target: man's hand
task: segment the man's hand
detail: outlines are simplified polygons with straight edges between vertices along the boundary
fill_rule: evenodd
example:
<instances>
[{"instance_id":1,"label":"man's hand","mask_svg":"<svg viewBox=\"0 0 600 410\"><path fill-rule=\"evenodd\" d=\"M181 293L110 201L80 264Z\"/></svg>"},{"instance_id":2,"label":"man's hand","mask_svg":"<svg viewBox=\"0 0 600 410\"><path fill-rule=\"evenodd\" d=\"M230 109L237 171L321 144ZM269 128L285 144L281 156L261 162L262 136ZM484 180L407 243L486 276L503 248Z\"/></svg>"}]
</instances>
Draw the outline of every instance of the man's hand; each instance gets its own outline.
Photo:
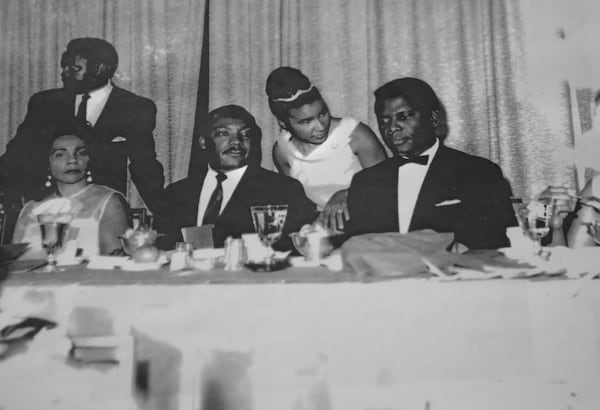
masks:
<instances>
[{"instance_id":1,"label":"man's hand","mask_svg":"<svg viewBox=\"0 0 600 410\"><path fill-rule=\"evenodd\" d=\"M333 231L344 231L344 221L349 219L349 214L347 206L347 190L340 190L331 197L319 217L319 221L327 228Z\"/></svg>"}]
</instances>

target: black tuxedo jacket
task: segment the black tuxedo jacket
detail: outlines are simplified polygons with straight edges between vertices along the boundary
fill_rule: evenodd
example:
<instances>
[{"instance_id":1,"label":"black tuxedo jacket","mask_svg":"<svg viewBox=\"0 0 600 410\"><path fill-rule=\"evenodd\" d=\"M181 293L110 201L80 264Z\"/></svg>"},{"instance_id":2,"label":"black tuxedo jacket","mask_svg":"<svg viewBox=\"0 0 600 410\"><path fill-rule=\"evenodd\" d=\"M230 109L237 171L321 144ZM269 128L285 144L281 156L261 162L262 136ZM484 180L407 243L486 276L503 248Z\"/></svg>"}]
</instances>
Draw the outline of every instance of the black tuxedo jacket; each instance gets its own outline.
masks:
<instances>
[{"instance_id":1,"label":"black tuxedo jacket","mask_svg":"<svg viewBox=\"0 0 600 410\"><path fill-rule=\"evenodd\" d=\"M213 239L216 247L222 247L227 236L238 237L243 233L251 233L255 231L251 216L250 207L254 205L271 205L288 204L287 218L283 229L282 238L278 243L276 247L281 250L288 250L292 247L288 234L297 231L305 224L311 223L317 216L315 205L306 197L302 185L294 179L259 167L249 165L227 204L218 218L213 229ZM206 168L201 174L178 181L168 186L164 193L165 197L164 202L166 206L162 212L155 216L155 228L166 236L161 237L159 243L160 247L166 249L172 249L177 241L182 241L182 236L180 231L182 227L196 226L200 194L206 172Z\"/></svg>"},{"instance_id":2,"label":"black tuxedo jacket","mask_svg":"<svg viewBox=\"0 0 600 410\"><path fill-rule=\"evenodd\" d=\"M48 174L48 155L51 137L59 130L77 129L87 141L91 159L90 166L94 182L108 186L125 194L127 187L127 161L130 161L129 168L132 179L149 209L156 208L156 202L160 195L164 185L163 169L156 156L153 132L155 125L156 107L153 101L115 86L112 91L98 120L93 127L77 126L75 119L75 95L64 89L47 90L33 95L29 101L27 113L14 138L8 143L6 152L0 158L0 182L5 189L19 192L27 199L38 197Z\"/></svg>"},{"instance_id":3,"label":"black tuxedo jacket","mask_svg":"<svg viewBox=\"0 0 600 410\"><path fill-rule=\"evenodd\" d=\"M488 249L508 246L509 242L505 234L505 228L516 224L510 200L511 190L499 167L487 159L470 155L441 145L430 165L417 199L409 230L433 229L438 232L454 232L456 240L472 249ZM347 229L348 236L369 233L399 231L398 208L398 167L394 159L389 159L381 163L361 171L355 175L349 189L348 202L350 217Z\"/></svg>"}]
</instances>

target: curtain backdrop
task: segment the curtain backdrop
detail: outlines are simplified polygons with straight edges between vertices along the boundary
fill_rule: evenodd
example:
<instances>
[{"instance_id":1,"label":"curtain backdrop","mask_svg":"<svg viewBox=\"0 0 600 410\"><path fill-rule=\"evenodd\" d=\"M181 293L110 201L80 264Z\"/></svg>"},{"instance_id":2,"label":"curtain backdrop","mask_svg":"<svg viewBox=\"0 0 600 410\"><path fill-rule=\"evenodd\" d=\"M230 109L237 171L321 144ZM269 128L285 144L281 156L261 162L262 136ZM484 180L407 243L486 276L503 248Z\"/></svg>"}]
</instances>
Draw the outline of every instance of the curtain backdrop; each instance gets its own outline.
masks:
<instances>
[{"instance_id":1,"label":"curtain backdrop","mask_svg":"<svg viewBox=\"0 0 600 410\"><path fill-rule=\"evenodd\" d=\"M500 164L516 194L536 193L548 184L574 184L571 166L561 156L562 148L572 146L572 133L568 108L563 103L568 100L568 91L560 81L548 85L554 91L548 94L558 108L558 115L551 120L533 104L528 66L528 43L525 39L524 25L535 21L524 22L521 7L522 1L533 11L533 0L383 0L378 1L360 0L221 0L211 2L210 27L210 108L229 103L241 104L255 115L263 130L263 166L272 167L271 148L279 129L269 110L264 90L265 80L271 70L283 64L300 68L320 89L335 116L352 115L366 123L378 133L373 108L373 90L385 82L402 76L414 76L426 80L435 89L447 110L449 127L447 145L488 158Z\"/></svg>"},{"instance_id":2,"label":"curtain backdrop","mask_svg":"<svg viewBox=\"0 0 600 410\"><path fill-rule=\"evenodd\" d=\"M158 157L165 169L166 183L186 176L190 156L198 87L204 16L205 0L3 0L0 3L0 48L0 105L3 109L0 118L0 152L4 152L5 146L24 117L29 97L35 92L61 86L59 61L68 41L77 37L100 37L112 42L119 55L119 67L113 80L116 85L152 99L157 105L157 122L154 135ZM130 183L130 201L134 206L140 204L139 196Z\"/></svg>"}]
</instances>

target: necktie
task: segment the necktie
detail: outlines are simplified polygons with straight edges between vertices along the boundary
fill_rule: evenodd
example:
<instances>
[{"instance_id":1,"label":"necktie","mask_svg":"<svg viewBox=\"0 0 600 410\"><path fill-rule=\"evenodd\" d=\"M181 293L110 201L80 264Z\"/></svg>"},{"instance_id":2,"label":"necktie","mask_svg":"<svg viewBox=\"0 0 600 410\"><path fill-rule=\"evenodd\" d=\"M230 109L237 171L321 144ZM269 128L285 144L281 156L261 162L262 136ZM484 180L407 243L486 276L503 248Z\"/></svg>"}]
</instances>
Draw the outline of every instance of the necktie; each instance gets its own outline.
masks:
<instances>
[{"instance_id":1,"label":"necktie","mask_svg":"<svg viewBox=\"0 0 600 410\"><path fill-rule=\"evenodd\" d=\"M426 165L428 162L428 155L421 155L423 156L409 157L398 157L396 158L396 162L398 166L399 167L409 163L413 163L421 165Z\"/></svg>"},{"instance_id":2,"label":"necktie","mask_svg":"<svg viewBox=\"0 0 600 410\"><path fill-rule=\"evenodd\" d=\"M222 183L227 177L225 174L219 173L216 176L217 181L217 185L210 198L202 221L202 225L210 224L214 224L218 218L222 202L223 196L223 192Z\"/></svg>"},{"instance_id":3,"label":"necktie","mask_svg":"<svg viewBox=\"0 0 600 410\"><path fill-rule=\"evenodd\" d=\"M76 119L81 123L86 125L90 125L90 124L87 120L87 101L90 97L91 96L87 93L83 95L76 114Z\"/></svg>"}]
</instances>

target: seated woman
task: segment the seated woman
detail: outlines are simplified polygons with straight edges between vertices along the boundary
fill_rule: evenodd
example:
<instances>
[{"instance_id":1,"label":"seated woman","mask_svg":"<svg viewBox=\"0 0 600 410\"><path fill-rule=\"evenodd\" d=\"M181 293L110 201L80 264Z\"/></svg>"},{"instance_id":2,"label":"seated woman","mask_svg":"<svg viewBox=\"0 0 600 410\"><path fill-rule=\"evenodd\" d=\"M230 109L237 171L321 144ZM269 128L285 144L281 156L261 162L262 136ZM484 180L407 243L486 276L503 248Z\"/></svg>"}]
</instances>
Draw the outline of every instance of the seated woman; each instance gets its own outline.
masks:
<instances>
[{"instance_id":1,"label":"seated woman","mask_svg":"<svg viewBox=\"0 0 600 410\"><path fill-rule=\"evenodd\" d=\"M331 116L327 105L319 91L301 71L290 67L278 67L267 77L266 90L271 111L277 119L283 131L279 136L273 148L273 160L279 171L300 181L304 188L309 199L313 201L321 212L320 221L333 230L344 230L344 220L349 218L346 202L347 190L354 174L364 168L377 164L386 158L384 148L370 128L351 117L340 118Z\"/></svg>"},{"instance_id":2,"label":"seated woman","mask_svg":"<svg viewBox=\"0 0 600 410\"><path fill-rule=\"evenodd\" d=\"M128 204L119 192L104 186L91 183L92 177L88 168L90 160L85 141L69 132L58 132L49 149L49 171L48 180L45 185L50 191L41 202L31 201L26 203L18 218L13 237L13 243L29 242L30 248L20 259L33 259L44 258L45 253L41 245L41 234L36 215L52 200L58 198L67 198L71 208L72 218L65 236L63 248L64 252L73 251L73 255L62 255L67 260L73 258L76 249L81 249L81 256L86 257L101 254L108 254L121 248L119 237L128 227L127 214Z\"/></svg>"}]
</instances>

